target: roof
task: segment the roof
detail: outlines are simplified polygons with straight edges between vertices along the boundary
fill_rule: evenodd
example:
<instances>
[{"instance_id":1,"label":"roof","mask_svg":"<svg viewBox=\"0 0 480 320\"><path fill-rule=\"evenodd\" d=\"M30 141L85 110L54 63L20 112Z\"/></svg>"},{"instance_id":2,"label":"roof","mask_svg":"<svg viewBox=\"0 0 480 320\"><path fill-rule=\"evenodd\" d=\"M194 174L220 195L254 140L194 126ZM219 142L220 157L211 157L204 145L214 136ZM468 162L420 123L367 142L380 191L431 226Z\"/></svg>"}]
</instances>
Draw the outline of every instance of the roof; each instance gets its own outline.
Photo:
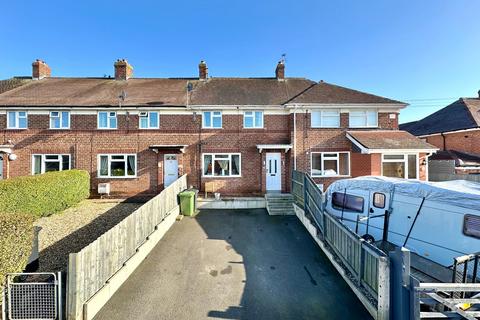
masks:
<instances>
[{"instance_id":1,"label":"roof","mask_svg":"<svg viewBox=\"0 0 480 320\"><path fill-rule=\"evenodd\" d=\"M460 99L430 115L420 120L413 123L400 124L400 130L406 130L417 136L467 129L480 127L480 98L460 98Z\"/></svg>"},{"instance_id":2,"label":"roof","mask_svg":"<svg viewBox=\"0 0 480 320\"><path fill-rule=\"evenodd\" d=\"M119 106L119 94L124 90L127 94L127 98L121 105L128 106L186 106L186 88L188 79L151 79L133 78L126 81L121 81L110 78L53 78L32 81L25 85L6 92L0 95L0 106L113 106Z\"/></svg>"},{"instance_id":3,"label":"roof","mask_svg":"<svg viewBox=\"0 0 480 320\"><path fill-rule=\"evenodd\" d=\"M289 101L289 103L308 104L312 103L327 104L372 104L397 104L400 106L406 106L407 104L402 102L367 93L340 86L321 81L322 82L317 83Z\"/></svg>"},{"instance_id":4,"label":"roof","mask_svg":"<svg viewBox=\"0 0 480 320\"><path fill-rule=\"evenodd\" d=\"M444 151L442 150L431 156L428 160L455 160L455 167L474 166L480 166L480 155L475 155L462 152L453 150L448 150Z\"/></svg>"},{"instance_id":5,"label":"roof","mask_svg":"<svg viewBox=\"0 0 480 320\"><path fill-rule=\"evenodd\" d=\"M345 192L345 190L359 189L373 191L390 193L393 192L417 198L421 198L425 197L426 200L449 204L454 206L463 207L471 209L480 208L480 184L470 181L460 180L441 182L427 182L415 180L408 180L395 178L381 177L366 176L355 178L338 180L331 184L326 193L330 197L333 192L338 191Z\"/></svg>"},{"instance_id":6,"label":"roof","mask_svg":"<svg viewBox=\"0 0 480 320\"><path fill-rule=\"evenodd\" d=\"M152 106L187 106L187 86L191 84L188 100L188 105L198 106L219 105L235 106L240 105L281 105L289 103L308 104L312 103L321 104L396 104L399 108L405 105L400 102L342 87L323 82L319 83L303 78L288 78L281 80L274 78L210 78L205 81L197 78L133 78L126 80L116 80L112 78L75 78L50 77L39 80L30 80L25 84L7 91L0 93L0 106L10 106L43 107L47 106L90 107L115 107L119 105L119 96L123 90L128 94L122 105L139 107Z\"/></svg>"},{"instance_id":7,"label":"roof","mask_svg":"<svg viewBox=\"0 0 480 320\"><path fill-rule=\"evenodd\" d=\"M347 131L347 137L362 150L362 153L374 153L381 152L381 150L420 150L431 151L438 150L438 148L420 139L405 131L395 130L373 130L371 131Z\"/></svg>"},{"instance_id":8,"label":"roof","mask_svg":"<svg viewBox=\"0 0 480 320\"><path fill-rule=\"evenodd\" d=\"M14 77L14 78L2 80L0 80L0 94L13 89L20 86L25 84L32 80L30 79L18 77Z\"/></svg>"}]
</instances>

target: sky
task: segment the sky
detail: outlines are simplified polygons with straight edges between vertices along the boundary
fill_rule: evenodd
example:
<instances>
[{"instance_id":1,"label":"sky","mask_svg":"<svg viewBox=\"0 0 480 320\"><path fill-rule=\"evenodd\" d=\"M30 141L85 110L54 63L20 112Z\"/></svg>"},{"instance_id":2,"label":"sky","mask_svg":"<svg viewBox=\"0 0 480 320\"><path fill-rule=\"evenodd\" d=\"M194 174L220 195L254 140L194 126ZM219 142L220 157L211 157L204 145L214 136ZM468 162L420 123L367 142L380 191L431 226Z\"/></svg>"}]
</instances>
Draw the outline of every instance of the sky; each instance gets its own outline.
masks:
<instances>
[{"instance_id":1,"label":"sky","mask_svg":"<svg viewBox=\"0 0 480 320\"><path fill-rule=\"evenodd\" d=\"M451 0L393 1L388 0L346 1L224 0L196 1L89 1L28 1L17 0L0 3L0 79L31 74L31 64L37 57L47 62L52 70L52 76L97 76L112 75L114 60L125 57L133 65L135 77L196 77L200 60L207 60L210 76L254 77L273 76L275 67L282 54L286 54L286 76L308 78L316 81L320 80L411 103L400 115L401 123L420 119L461 97L476 97L480 88L480 0Z\"/></svg>"}]
</instances>

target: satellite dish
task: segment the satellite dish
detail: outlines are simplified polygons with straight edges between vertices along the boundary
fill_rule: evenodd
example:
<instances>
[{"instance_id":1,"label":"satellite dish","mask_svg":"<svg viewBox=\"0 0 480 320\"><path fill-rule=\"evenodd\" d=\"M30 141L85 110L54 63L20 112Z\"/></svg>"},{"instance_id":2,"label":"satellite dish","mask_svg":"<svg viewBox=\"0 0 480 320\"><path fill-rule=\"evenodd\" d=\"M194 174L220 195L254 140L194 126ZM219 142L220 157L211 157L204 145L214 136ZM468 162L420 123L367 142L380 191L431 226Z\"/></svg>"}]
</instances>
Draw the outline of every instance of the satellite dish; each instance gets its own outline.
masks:
<instances>
[{"instance_id":1,"label":"satellite dish","mask_svg":"<svg viewBox=\"0 0 480 320\"><path fill-rule=\"evenodd\" d=\"M187 91L189 91L189 92L193 90L193 84L189 82L187 85Z\"/></svg>"},{"instance_id":2,"label":"satellite dish","mask_svg":"<svg viewBox=\"0 0 480 320\"><path fill-rule=\"evenodd\" d=\"M118 97L121 101L125 101L127 97L127 94L123 89Z\"/></svg>"}]
</instances>

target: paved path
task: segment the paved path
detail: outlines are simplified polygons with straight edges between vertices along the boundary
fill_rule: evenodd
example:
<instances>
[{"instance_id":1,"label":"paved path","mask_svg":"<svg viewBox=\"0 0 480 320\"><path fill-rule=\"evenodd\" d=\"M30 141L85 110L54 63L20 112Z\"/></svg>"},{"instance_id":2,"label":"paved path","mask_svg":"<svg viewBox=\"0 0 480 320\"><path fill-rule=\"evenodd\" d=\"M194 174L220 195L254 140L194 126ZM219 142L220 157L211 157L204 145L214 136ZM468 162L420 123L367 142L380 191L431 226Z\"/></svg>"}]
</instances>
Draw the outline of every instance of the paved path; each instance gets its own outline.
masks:
<instances>
[{"instance_id":1,"label":"paved path","mask_svg":"<svg viewBox=\"0 0 480 320\"><path fill-rule=\"evenodd\" d=\"M175 224L148 257L101 311L94 320L107 319L229 319L370 319L369 315L299 222L295 216L269 217L264 210L240 210L222 211L202 211L196 218L185 218Z\"/></svg>"}]
</instances>

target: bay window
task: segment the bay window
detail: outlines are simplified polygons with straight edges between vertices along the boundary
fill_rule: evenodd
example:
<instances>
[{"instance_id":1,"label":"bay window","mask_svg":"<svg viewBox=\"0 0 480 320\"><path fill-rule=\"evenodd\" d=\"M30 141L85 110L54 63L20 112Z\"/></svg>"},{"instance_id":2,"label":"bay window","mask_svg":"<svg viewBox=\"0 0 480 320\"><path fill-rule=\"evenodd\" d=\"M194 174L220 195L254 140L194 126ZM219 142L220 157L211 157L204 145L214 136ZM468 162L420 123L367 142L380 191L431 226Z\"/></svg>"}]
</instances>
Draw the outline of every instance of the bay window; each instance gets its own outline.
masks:
<instances>
[{"instance_id":1,"label":"bay window","mask_svg":"<svg viewBox=\"0 0 480 320\"><path fill-rule=\"evenodd\" d=\"M203 128L222 128L222 112L220 111L207 111L203 112Z\"/></svg>"},{"instance_id":2,"label":"bay window","mask_svg":"<svg viewBox=\"0 0 480 320\"><path fill-rule=\"evenodd\" d=\"M241 177L241 155L237 153L233 154L217 153L219 154L203 154L202 161L203 164L202 167L203 176L208 177Z\"/></svg>"},{"instance_id":3,"label":"bay window","mask_svg":"<svg viewBox=\"0 0 480 320\"><path fill-rule=\"evenodd\" d=\"M103 112L98 112L98 128L101 129L117 129L117 114L116 112L112 112L102 111Z\"/></svg>"},{"instance_id":4,"label":"bay window","mask_svg":"<svg viewBox=\"0 0 480 320\"><path fill-rule=\"evenodd\" d=\"M135 154L103 154L98 156L98 177L111 178L129 178L136 177L137 158Z\"/></svg>"},{"instance_id":5,"label":"bay window","mask_svg":"<svg viewBox=\"0 0 480 320\"><path fill-rule=\"evenodd\" d=\"M245 111L244 114L244 128L263 128L263 112L259 111Z\"/></svg>"},{"instance_id":6,"label":"bay window","mask_svg":"<svg viewBox=\"0 0 480 320\"><path fill-rule=\"evenodd\" d=\"M50 129L69 129L70 127L70 112L64 111L53 111L51 112L50 113Z\"/></svg>"},{"instance_id":7,"label":"bay window","mask_svg":"<svg viewBox=\"0 0 480 320\"><path fill-rule=\"evenodd\" d=\"M418 154L382 154L382 175L388 177L400 178L409 179L418 179Z\"/></svg>"},{"instance_id":8,"label":"bay window","mask_svg":"<svg viewBox=\"0 0 480 320\"><path fill-rule=\"evenodd\" d=\"M349 127L353 128L360 127L378 127L378 114L377 110L351 110L349 113Z\"/></svg>"},{"instance_id":9,"label":"bay window","mask_svg":"<svg viewBox=\"0 0 480 320\"><path fill-rule=\"evenodd\" d=\"M311 152L311 176L314 177L337 176L350 176L350 169L349 152Z\"/></svg>"},{"instance_id":10,"label":"bay window","mask_svg":"<svg viewBox=\"0 0 480 320\"><path fill-rule=\"evenodd\" d=\"M71 158L69 154L33 154L32 157L32 174L42 174L46 172L54 171L58 171L69 170L71 167Z\"/></svg>"},{"instance_id":11,"label":"bay window","mask_svg":"<svg viewBox=\"0 0 480 320\"><path fill-rule=\"evenodd\" d=\"M10 129L26 129L28 125L27 111L8 111L7 114L7 128Z\"/></svg>"},{"instance_id":12,"label":"bay window","mask_svg":"<svg viewBox=\"0 0 480 320\"><path fill-rule=\"evenodd\" d=\"M324 109L326 110L311 111L311 128L340 128L340 111L337 109Z\"/></svg>"}]
</instances>

